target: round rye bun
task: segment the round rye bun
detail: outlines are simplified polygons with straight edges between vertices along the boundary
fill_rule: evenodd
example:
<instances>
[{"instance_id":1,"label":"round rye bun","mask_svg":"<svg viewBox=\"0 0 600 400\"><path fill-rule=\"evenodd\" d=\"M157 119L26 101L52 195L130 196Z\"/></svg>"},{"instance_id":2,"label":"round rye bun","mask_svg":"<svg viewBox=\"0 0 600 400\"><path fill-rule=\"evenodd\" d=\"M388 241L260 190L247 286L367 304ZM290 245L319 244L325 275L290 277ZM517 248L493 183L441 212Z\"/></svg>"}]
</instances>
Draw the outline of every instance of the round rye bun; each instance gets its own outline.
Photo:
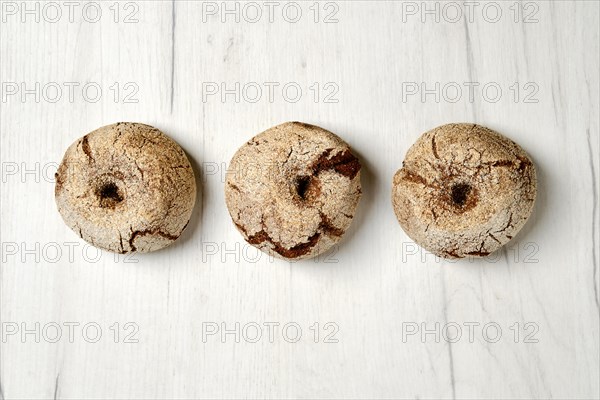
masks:
<instances>
[{"instance_id":1,"label":"round rye bun","mask_svg":"<svg viewBox=\"0 0 600 400\"><path fill-rule=\"evenodd\" d=\"M397 219L407 235L419 245L436 255L447 258L462 258L468 256L483 257L499 249L513 238L525 224L532 211L536 197L536 172L533 162L521 147L511 140L492 130L476 124L454 123L438 127L423 134L408 151L401 169L397 171L393 179L392 202Z\"/></svg>"},{"instance_id":2,"label":"round rye bun","mask_svg":"<svg viewBox=\"0 0 600 400\"><path fill-rule=\"evenodd\" d=\"M65 223L84 240L99 248L119 253L155 251L170 245L177 239L188 224L196 200L196 186L194 174L189 161L181 147L158 129L148 125L137 123L122 122L99 128L77 140L68 148L56 174L55 197L58 209Z\"/></svg>"},{"instance_id":3,"label":"round rye bun","mask_svg":"<svg viewBox=\"0 0 600 400\"><path fill-rule=\"evenodd\" d=\"M360 163L347 144L336 135L320 127L297 122L287 122L262 132L243 145L233 156L226 176L225 197L232 220L247 242L272 256L284 259L305 259L313 257L326 251L339 241L351 223L361 196Z\"/></svg>"}]
</instances>

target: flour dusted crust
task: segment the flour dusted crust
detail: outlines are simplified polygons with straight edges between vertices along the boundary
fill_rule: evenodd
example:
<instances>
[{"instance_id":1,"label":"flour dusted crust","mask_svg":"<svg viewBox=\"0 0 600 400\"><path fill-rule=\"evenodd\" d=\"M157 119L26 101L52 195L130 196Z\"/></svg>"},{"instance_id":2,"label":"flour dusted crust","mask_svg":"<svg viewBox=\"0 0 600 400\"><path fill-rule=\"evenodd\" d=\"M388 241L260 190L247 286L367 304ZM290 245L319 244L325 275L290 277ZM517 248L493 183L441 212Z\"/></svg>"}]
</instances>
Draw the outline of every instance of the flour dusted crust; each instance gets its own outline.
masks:
<instances>
[{"instance_id":1,"label":"flour dusted crust","mask_svg":"<svg viewBox=\"0 0 600 400\"><path fill-rule=\"evenodd\" d=\"M361 195L360 174L360 162L352 153L348 145L336 135L319 127L298 122L289 122L271 128L259 134L243 145L232 158L226 178L225 197L231 218L247 242L275 257L286 259L304 259L316 256L337 243L350 225Z\"/></svg>"},{"instance_id":2,"label":"flour dusted crust","mask_svg":"<svg viewBox=\"0 0 600 400\"><path fill-rule=\"evenodd\" d=\"M474 124L457 123L444 125L423 134L409 150L401 168L393 178L392 202L395 213L402 227L410 238L429 251L439 256L449 258L461 258L467 256L483 257L497 250L513 238L524 225L532 211L536 196L536 174L534 164L524 150L511 140L485 127Z\"/></svg>"},{"instance_id":3,"label":"flour dusted crust","mask_svg":"<svg viewBox=\"0 0 600 400\"><path fill-rule=\"evenodd\" d=\"M123 122L102 127L80 138L68 148L56 174L55 197L58 209L65 223L83 239L97 247L119 253L154 251L168 246L178 238L189 222L196 196L196 186L193 170L184 152L178 144L157 129L145 124Z\"/></svg>"}]
</instances>

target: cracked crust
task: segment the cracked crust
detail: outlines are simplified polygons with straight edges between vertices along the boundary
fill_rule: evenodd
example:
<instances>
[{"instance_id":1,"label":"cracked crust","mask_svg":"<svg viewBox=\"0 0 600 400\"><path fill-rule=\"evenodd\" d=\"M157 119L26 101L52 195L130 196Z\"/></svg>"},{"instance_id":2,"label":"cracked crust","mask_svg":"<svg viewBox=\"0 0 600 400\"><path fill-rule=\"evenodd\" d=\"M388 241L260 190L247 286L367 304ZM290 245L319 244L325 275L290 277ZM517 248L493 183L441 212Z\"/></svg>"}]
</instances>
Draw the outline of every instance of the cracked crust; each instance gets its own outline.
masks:
<instances>
[{"instance_id":1,"label":"cracked crust","mask_svg":"<svg viewBox=\"0 0 600 400\"><path fill-rule=\"evenodd\" d=\"M524 225L532 211L536 196L536 174L534 164L524 150L511 140L483 126L462 123L443 125L423 134L409 150L401 168L393 178L392 198L393 208L400 224L410 238L430 252L445 258L462 258L467 256L484 257L497 250L511 240Z\"/></svg>"},{"instance_id":2,"label":"cracked crust","mask_svg":"<svg viewBox=\"0 0 600 400\"><path fill-rule=\"evenodd\" d=\"M247 242L273 256L285 259L307 259L326 251L339 241L351 223L361 195L360 178L360 162L352 153L348 145L336 135L319 127L298 122L289 122L271 128L253 138L239 149L233 157L226 176L225 197L232 220Z\"/></svg>"},{"instance_id":3,"label":"cracked crust","mask_svg":"<svg viewBox=\"0 0 600 400\"><path fill-rule=\"evenodd\" d=\"M188 159L181 147L166 135L152 126L136 123L121 122L99 128L74 142L67 150L56 174L55 197L58 209L65 223L83 239L97 247L119 253L156 251L169 245L179 237L189 222L196 196L196 187L194 174Z\"/></svg>"}]
</instances>

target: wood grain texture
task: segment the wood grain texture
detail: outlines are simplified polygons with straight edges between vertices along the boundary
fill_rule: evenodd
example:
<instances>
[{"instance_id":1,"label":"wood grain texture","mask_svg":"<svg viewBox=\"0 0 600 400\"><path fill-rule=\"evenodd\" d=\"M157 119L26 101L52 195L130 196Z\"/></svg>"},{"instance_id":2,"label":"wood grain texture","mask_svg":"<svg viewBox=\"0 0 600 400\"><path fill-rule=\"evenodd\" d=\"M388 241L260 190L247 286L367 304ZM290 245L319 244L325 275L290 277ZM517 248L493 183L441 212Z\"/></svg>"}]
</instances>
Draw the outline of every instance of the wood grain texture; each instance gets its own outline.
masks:
<instances>
[{"instance_id":1,"label":"wood grain texture","mask_svg":"<svg viewBox=\"0 0 600 400\"><path fill-rule=\"evenodd\" d=\"M494 8L483 1L470 19L459 18L442 3L428 2L426 7L439 7L440 21L422 11L422 2L318 2L319 22L315 22L314 2L298 3L303 15L295 24L282 17L285 1L275 8L272 23L262 2L262 17L257 23L248 3L238 3L240 22L224 13L221 2L181 1L140 1L115 3L120 12L116 23L113 2L102 3L99 22L85 21L81 3L70 23L66 4L58 2L63 14L58 22L48 22L55 14L42 15L39 22L2 0L0 27L1 226L2 258L1 287L0 399L85 398L155 399L198 398L599 398L598 189L599 163L599 5L595 2L501 2L501 18L494 23ZM409 146L426 130L451 121L480 123L519 142L537 164L538 196L534 214L522 232L501 252L490 259L448 262L419 251L398 225L391 207L391 181ZM193 161L201 191L191 224L181 239L169 249L124 260L88 247L63 224L54 204L52 171L71 142L97 127L119 121L136 121L154 125L178 141ZM258 132L290 119L319 125L340 135L361 156L363 195L355 220L339 246L325 258L295 263L271 260L248 247L232 224L224 202L224 170L238 146ZM222 325L240 334L207 335L208 330ZM297 343L293 324L283 337L281 328L291 322L303 329ZM268 336L267 323L279 323L272 341ZM93 83L103 89L99 100L93 101ZM22 89L34 89L39 82L39 100ZM73 340L69 339L68 323L76 323ZM439 331L421 337L423 327L434 331L437 322ZM95 327L102 328L102 336L94 344ZM54 102L56 85L62 88L62 97ZM303 89L299 101L293 99L296 87ZM257 324L263 336L253 344ZM68 87L75 84L74 99L70 101ZM222 100L222 83L231 91ZM54 344L56 325L63 330ZM468 323L476 324L470 341ZM463 335L454 341L457 324ZM80 90L88 83L88 99ZM422 85L431 92L422 99ZM495 343L496 326L503 330ZM257 85L263 93L255 102ZM127 15L139 22L124 23ZM315 344L315 321L320 334ZM23 328L39 332L24 335Z\"/></svg>"}]
</instances>

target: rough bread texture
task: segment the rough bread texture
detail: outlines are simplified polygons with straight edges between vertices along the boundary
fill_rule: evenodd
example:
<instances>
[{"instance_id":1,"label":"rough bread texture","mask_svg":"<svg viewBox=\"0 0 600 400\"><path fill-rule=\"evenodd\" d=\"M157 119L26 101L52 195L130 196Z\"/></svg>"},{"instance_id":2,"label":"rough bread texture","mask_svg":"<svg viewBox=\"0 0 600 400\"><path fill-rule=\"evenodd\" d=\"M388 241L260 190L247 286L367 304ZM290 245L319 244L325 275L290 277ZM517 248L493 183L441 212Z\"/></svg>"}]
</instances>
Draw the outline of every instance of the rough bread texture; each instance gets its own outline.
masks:
<instances>
[{"instance_id":1,"label":"rough bread texture","mask_svg":"<svg viewBox=\"0 0 600 400\"><path fill-rule=\"evenodd\" d=\"M196 186L193 170L182 148L175 142L157 129L144 124L123 122L102 127L77 140L67 150L56 174L55 196L58 209L66 224L83 239L97 247L119 253L154 251L168 246L178 238L189 222L196 196Z\"/></svg>"},{"instance_id":2,"label":"rough bread texture","mask_svg":"<svg viewBox=\"0 0 600 400\"><path fill-rule=\"evenodd\" d=\"M536 196L536 174L534 165L524 150L511 140L485 127L474 124L457 123L440 126L422 135L409 150L401 168L394 176L392 194L393 207L398 220L408 236L418 244L436 255L447 258L461 258L467 256L483 257L495 251L512 239L523 226L532 212Z\"/></svg>"},{"instance_id":3,"label":"rough bread texture","mask_svg":"<svg viewBox=\"0 0 600 400\"><path fill-rule=\"evenodd\" d=\"M233 221L248 243L275 257L286 259L304 259L316 256L337 243L350 225L361 195L360 174L360 163L346 143L336 135L319 127L298 122L289 122L271 128L254 137L237 151L231 161L226 178L225 196L228 209Z\"/></svg>"}]
</instances>

